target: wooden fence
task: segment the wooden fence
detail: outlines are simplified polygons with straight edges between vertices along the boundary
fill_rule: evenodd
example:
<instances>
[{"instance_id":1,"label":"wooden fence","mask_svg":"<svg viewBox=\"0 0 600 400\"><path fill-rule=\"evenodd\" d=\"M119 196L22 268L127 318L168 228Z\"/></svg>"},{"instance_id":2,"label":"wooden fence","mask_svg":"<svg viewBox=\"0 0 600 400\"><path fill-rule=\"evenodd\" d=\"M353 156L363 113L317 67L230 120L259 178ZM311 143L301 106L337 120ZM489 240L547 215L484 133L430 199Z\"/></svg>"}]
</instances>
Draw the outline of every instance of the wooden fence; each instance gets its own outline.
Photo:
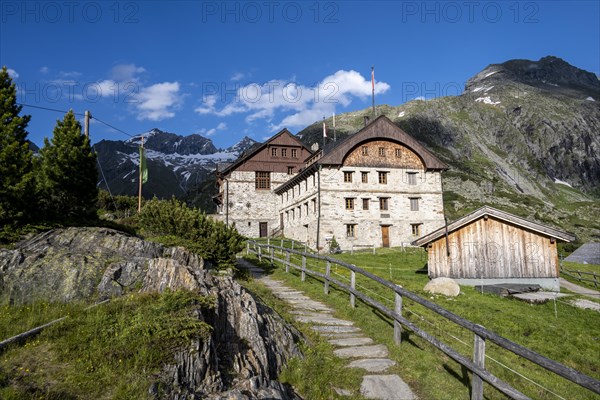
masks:
<instances>
[{"instance_id":1,"label":"wooden fence","mask_svg":"<svg viewBox=\"0 0 600 400\"><path fill-rule=\"evenodd\" d=\"M531 399L485 369L485 352L487 340L503 348L595 393L600 395L600 381L586 375L509 340L481 326L463 318L393 283L351 264L325 256L307 253L278 246L248 241L247 252L256 254L261 262L263 258L273 263L277 262L282 264L288 273L291 267L301 272L301 281L305 280L307 274L324 279L324 293L328 294L331 283L348 292L351 306L355 307L357 297L367 304L394 320L394 339L397 344L401 343L402 327L406 327L473 373L471 400L482 400L484 381L512 399ZM402 316L402 306L403 298L408 298L452 322L474 333L473 358L469 359ZM395 301L393 310L356 289L356 273L381 285L394 293ZM350 286L331 276L331 265L336 265L350 272ZM307 258L326 262L325 274L307 268ZM291 254L301 258L301 265L293 264ZM276 252L280 253L283 258L278 258Z\"/></svg>"},{"instance_id":2,"label":"wooden fence","mask_svg":"<svg viewBox=\"0 0 600 400\"><path fill-rule=\"evenodd\" d=\"M594 272L589 272L574 270L565 269L562 265L560 268L561 275L566 275L571 277L579 281L592 283L598 289L598 275ZM591 276L593 277L593 279L589 279L582 277L582 275Z\"/></svg>"}]
</instances>

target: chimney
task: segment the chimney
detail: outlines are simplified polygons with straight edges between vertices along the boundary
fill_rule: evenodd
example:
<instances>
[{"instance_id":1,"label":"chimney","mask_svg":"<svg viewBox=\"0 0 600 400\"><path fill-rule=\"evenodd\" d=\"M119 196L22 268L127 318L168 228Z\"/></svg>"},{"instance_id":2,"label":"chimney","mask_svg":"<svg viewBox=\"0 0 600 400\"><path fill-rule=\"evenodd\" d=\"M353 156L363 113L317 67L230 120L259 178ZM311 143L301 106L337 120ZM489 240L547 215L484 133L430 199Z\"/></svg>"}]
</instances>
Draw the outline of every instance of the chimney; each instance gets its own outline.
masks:
<instances>
[{"instance_id":1,"label":"chimney","mask_svg":"<svg viewBox=\"0 0 600 400\"><path fill-rule=\"evenodd\" d=\"M364 116L364 126L366 127L368 125L369 121L369 116Z\"/></svg>"}]
</instances>

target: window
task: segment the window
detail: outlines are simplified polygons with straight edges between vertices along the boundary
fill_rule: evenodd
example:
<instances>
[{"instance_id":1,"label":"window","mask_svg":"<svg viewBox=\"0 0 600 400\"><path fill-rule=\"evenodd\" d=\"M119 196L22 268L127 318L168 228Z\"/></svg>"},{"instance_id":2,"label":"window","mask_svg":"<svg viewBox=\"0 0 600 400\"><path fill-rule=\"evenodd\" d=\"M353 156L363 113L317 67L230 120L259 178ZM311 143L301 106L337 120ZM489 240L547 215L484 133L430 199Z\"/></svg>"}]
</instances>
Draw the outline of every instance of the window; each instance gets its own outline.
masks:
<instances>
[{"instance_id":1,"label":"window","mask_svg":"<svg viewBox=\"0 0 600 400\"><path fill-rule=\"evenodd\" d=\"M379 156L381 157L385 157L386 155L385 148L383 147L379 147L378 152Z\"/></svg>"},{"instance_id":2,"label":"window","mask_svg":"<svg viewBox=\"0 0 600 400\"><path fill-rule=\"evenodd\" d=\"M411 224L411 231L413 236L420 236L420 232L421 230L420 228L421 224Z\"/></svg>"},{"instance_id":3,"label":"window","mask_svg":"<svg viewBox=\"0 0 600 400\"><path fill-rule=\"evenodd\" d=\"M270 189L270 172L264 172L258 171L256 172L255 173L255 188L258 189Z\"/></svg>"},{"instance_id":4,"label":"window","mask_svg":"<svg viewBox=\"0 0 600 400\"><path fill-rule=\"evenodd\" d=\"M295 209L290 210L292 211L292 220L296 219L295 218Z\"/></svg>"},{"instance_id":5,"label":"window","mask_svg":"<svg viewBox=\"0 0 600 400\"><path fill-rule=\"evenodd\" d=\"M277 155L277 149L275 148L271 148L271 153L272 157L276 157Z\"/></svg>"},{"instance_id":6,"label":"window","mask_svg":"<svg viewBox=\"0 0 600 400\"><path fill-rule=\"evenodd\" d=\"M378 180L380 184L387 184L387 176L388 172L380 172L382 171L378 172Z\"/></svg>"},{"instance_id":7,"label":"window","mask_svg":"<svg viewBox=\"0 0 600 400\"><path fill-rule=\"evenodd\" d=\"M410 207L411 211L418 211L419 209L419 198L410 198Z\"/></svg>"},{"instance_id":8,"label":"window","mask_svg":"<svg viewBox=\"0 0 600 400\"><path fill-rule=\"evenodd\" d=\"M287 149L283 148L285 149L281 149L281 156L283 157L287 157Z\"/></svg>"},{"instance_id":9,"label":"window","mask_svg":"<svg viewBox=\"0 0 600 400\"><path fill-rule=\"evenodd\" d=\"M395 155L397 158L401 158L402 154L402 150L400 148L396 148L395 151Z\"/></svg>"},{"instance_id":10,"label":"window","mask_svg":"<svg viewBox=\"0 0 600 400\"><path fill-rule=\"evenodd\" d=\"M363 156L367 156L368 154L368 147L366 146L362 146L362 154Z\"/></svg>"},{"instance_id":11,"label":"window","mask_svg":"<svg viewBox=\"0 0 600 400\"><path fill-rule=\"evenodd\" d=\"M287 169L287 173L288 175L292 175L293 173L293 171L294 167L292 166L288 166Z\"/></svg>"},{"instance_id":12,"label":"window","mask_svg":"<svg viewBox=\"0 0 600 400\"><path fill-rule=\"evenodd\" d=\"M287 211L285 212L287 221L289 221L290 217L289 219L289 211Z\"/></svg>"},{"instance_id":13,"label":"window","mask_svg":"<svg viewBox=\"0 0 600 400\"><path fill-rule=\"evenodd\" d=\"M312 199L311 202L312 200L313 208L313 212L315 212L315 214L317 210L316 203L316 199Z\"/></svg>"},{"instance_id":14,"label":"window","mask_svg":"<svg viewBox=\"0 0 600 400\"><path fill-rule=\"evenodd\" d=\"M297 158L297 149L291 149L291 157L293 158Z\"/></svg>"},{"instance_id":15,"label":"window","mask_svg":"<svg viewBox=\"0 0 600 400\"><path fill-rule=\"evenodd\" d=\"M314 188L316 181L316 175L313 174L312 177L312 184Z\"/></svg>"},{"instance_id":16,"label":"window","mask_svg":"<svg viewBox=\"0 0 600 400\"><path fill-rule=\"evenodd\" d=\"M348 237L352 237L352 238L356 237L356 228L355 230L356 224L346 224L346 236Z\"/></svg>"},{"instance_id":17,"label":"window","mask_svg":"<svg viewBox=\"0 0 600 400\"><path fill-rule=\"evenodd\" d=\"M410 185L416 185L417 183L417 173L415 172L407 172L407 177L409 186Z\"/></svg>"},{"instance_id":18,"label":"window","mask_svg":"<svg viewBox=\"0 0 600 400\"><path fill-rule=\"evenodd\" d=\"M361 172L361 177L362 183L368 183L368 172Z\"/></svg>"},{"instance_id":19,"label":"window","mask_svg":"<svg viewBox=\"0 0 600 400\"><path fill-rule=\"evenodd\" d=\"M308 201L307 203L306 201L305 206L305 215L308 215L309 211Z\"/></svg>"},{"instance_id":20,"label":"window","mask_svg":"<svg viewBox=\"0 0 600 400\"><path fill-rule=\"evenodd\" d=\"M363 210L369 210L369 199L367 198L363 198L362 201L362 206Z\"/></svg>"},{"instance_id":21,"label":"window","mask_svg":"<svg viewBox=\"0 0 600 400\"><path fill-rule=\"evenodd\" d=\"M349 171L345 171L344 174L344 182L349 183L351 183L352 182L352 178L353 172Z\"/></svg>"},{"instance_id":22,"label":"window","mask_svg":"<svg viewBox=\"0 0 600 400\"><path fill-rule=\"evenodd\" d=\"M345 198L345 209L348 210L354 210L354 205L355 199L353 198Z\"/></svg>"},{"instance_id":23,"label":"window","mask_svg":"<svg viewBox=\"0 0 600 400\"><path fill-rule=\"evenodd\" d=\"M388 210L389 208L389 198L385 197L381 197L380 199L379 197L379 202L380 210Z\"/></svg>"},{"instance_id":24,"label":"window","mask_svg":"<svg viewBox=\"0 0 600 400\"><path fill-rule=\"evenodd\" d=\"M298 217L300 218L302 217L301 206L296 207L298 208Z\"/></svg>"}]
</instances>

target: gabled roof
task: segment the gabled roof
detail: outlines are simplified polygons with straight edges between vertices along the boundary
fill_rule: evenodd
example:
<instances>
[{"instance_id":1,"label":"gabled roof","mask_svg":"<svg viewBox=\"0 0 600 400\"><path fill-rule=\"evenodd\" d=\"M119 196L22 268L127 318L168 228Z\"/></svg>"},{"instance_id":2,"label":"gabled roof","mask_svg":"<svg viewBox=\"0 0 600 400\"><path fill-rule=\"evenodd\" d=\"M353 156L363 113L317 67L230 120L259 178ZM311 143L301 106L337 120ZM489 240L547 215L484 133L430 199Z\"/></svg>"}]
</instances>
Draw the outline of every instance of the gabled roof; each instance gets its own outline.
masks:
<instances>
[{"instance_id":1,"label":"gabled roof","mask_svg":"<svg viewBox=\"0 0 600 400\"><path fill-rule=\"evenodd\" d=\"M299 145L305 148L310 153L312 153L310 149L303 143L302 143L298 137L294 135L285 128L284 128L264 143L257 143L252 146L243 153L241 154L239 158L229 165L222 170L217 172L222 175L225 175L234 170L240 165L251 158L278 138L283 135L286 134L291 138L296 141Z\"/></svg>"},{"instance_id":2,"label":"gabled roof","mask_svg":"<svg viewBox=\"0 0 600 400\"><path fill-rule=\"evenodd\" d=\"M341 165L344 159L349 152L358 145L366 140L373 139L390 139L401 143L409 148L417 154L423 162L427 170L445 170L449 167L415 139L396 125L388 118L382 114L365 127L353 135L349 136L339 143L316 162L323 165Z\"/></svg>"},{"instance_id":3,"label":"gabled roof","mask_svg":"<svg viewBox=\"0 0 600 400\"><path fill-rule=\"evenodd\" d=\"M518 226L524 229L536 232L544 236L550 237L567 242L573 241L577 238L571 234L546 225L539 224L489 206L484 206L461 218L453 222L448 225L448 233L452 233L473 222L486 216L489 216L507 223ZM415 246L425 246L445 236L446 230L445 226L410 243Z\"/></svg>"}]
</instances>

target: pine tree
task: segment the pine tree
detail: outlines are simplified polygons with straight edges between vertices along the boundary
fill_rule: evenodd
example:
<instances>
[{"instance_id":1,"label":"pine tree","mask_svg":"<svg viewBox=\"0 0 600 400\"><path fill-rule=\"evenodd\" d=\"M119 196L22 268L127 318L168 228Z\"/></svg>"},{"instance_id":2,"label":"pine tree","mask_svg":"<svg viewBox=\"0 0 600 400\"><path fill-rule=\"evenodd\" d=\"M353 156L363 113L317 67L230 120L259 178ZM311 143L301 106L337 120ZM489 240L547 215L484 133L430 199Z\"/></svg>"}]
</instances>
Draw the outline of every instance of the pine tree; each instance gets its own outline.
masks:
<instances>
[{"instance_id":1,"label":"pine tree","mask_svg":"<svg viewBox=\"0 0 600 400\"><path fill-rule=\"evenodd\" d=\"M58 120L53 132L53 138L49 140L45 137L44 146L40 151L38 184L42 199L43 208L47 218L67 222L83 222L95 217L98 192L96 184L98 173L96 167L96 155L91 150L89 138L82 134L81 125L72 110L67 113L62 121Z\"/></svg>"},{"instance_id":2,"label":"pine tree","mask_svg":"<svg viewBox=\"0 0 600 400\"><path fill-rule=\"evenodd\" d=\"M9 75L7 68L3 67L0 71L0 226L5 228L23 223L28 220L30 216L29 211L33 208L34 190L34 178L32 170L32 153L29 147L26 128L31 117L29 115L19 116L22 107L16 104L16 87Z\"/></svg>"}]
</instances>

